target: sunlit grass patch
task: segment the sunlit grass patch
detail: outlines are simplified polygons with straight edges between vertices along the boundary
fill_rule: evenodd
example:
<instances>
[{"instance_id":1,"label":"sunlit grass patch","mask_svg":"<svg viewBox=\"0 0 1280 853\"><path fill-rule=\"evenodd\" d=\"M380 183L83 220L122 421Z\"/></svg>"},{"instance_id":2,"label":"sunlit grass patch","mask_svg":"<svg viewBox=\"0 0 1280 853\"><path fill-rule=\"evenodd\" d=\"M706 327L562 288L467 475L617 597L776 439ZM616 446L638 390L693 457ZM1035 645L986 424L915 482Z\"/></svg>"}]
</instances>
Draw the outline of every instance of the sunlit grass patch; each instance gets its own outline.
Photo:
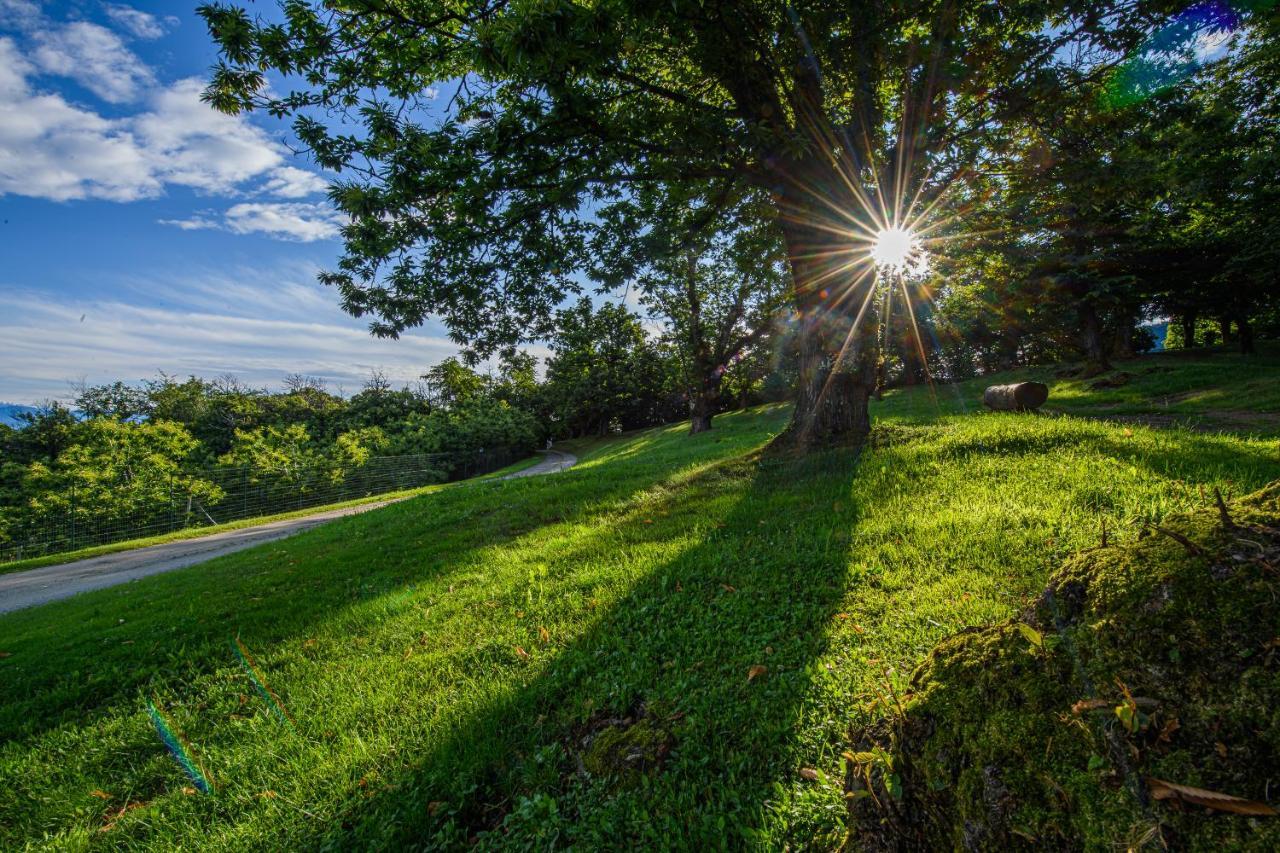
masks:
<instances>
[{"instance_id":1,"label":"sunlit grass patch","mask_svg":"<svg viewBox=\"0 0 1280 853\"><path fill-rule=\"evenodd\" d=\"M49 834L51 846L318 847L450 846L478 838L490 846L606 845L624 837L641 846L834 843L844 830L838 767L848 725L884 683L902 679L935 642L960 627L1006 619L1036 592L1063 554L1097 543L1104 521L1113 536L1132 535L1132 524L1200 504L1200 485L1241 493L1280 475L1273 442L1060 418L956 415L880 430L861 458L837 449L798 464L759 451L787 422L785 407L719 416L714 431L689 438L682 424L577 448L582 463L561 475L446 490L199 566L0 618L0 790L0 846L20 846ZM211 797L183 792L191 784L157 737L145 708L154 695L219 785ZM601 772L591 746L620 739L634 725L671 742L637 774ZM230 646L238 635L294 723L292 730L256 691Z\"/></svg>"}]
</instances>

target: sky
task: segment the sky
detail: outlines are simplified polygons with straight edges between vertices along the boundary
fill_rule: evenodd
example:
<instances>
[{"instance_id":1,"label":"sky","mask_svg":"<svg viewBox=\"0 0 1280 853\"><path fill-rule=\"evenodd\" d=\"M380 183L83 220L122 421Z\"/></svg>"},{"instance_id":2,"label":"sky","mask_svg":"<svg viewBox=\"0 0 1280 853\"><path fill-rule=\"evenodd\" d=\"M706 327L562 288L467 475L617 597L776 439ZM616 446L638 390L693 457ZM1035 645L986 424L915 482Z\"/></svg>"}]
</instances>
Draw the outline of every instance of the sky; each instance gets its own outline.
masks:
<instances>
[{"instance_id":1,"label":"sky","mask_svg":"<svg viewBox=\"0 0 1280 853\"><path fill-rule=\"evenodd\" d=\"M324 195L328 177L290 150L288 125L265 116L228 117L200 103L199 94L217 55L202 22L192 11L197 2L136 2L0 0L0 401L22 403L71 399L76 382L138 381L161 372L210 378L229 373L252 385L278 389L287 374L300 373L325 379L332 390L354 393L374 369L398 383L411 381L457 349L435 321L392 341L371 338L364 322L340 311L337 293L316 283L316 273L340 257L337 221ZM260 0L249 7L268 15L276 4Z\"/></svg>"}]
</instances>

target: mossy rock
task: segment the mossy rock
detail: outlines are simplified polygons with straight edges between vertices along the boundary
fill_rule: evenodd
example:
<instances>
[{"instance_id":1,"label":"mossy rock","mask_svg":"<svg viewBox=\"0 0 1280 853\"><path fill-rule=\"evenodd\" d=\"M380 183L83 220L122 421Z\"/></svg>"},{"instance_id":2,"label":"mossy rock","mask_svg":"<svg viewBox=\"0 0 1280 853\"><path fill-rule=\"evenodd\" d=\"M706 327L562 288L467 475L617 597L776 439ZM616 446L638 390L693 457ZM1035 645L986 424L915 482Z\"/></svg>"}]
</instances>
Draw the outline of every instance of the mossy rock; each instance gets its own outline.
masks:
<instances>
[{"instance_id":1,"label":"mossy rock","mask_svg":"<svg viewBox=\"0 0 1280 853\"><path fill-rule=\"evenodd\" d=\"M1134 542L1080 553L1055 572L1038 603L1018 619L954 635L938 645L914 674L904 712L853 734L862 751L888 757L849 766L851 847L871 849L1130 849L1143 848L1280 850L1280 817L1246 817L1151 798L1148 779L1154 778L1267 803L1280 792L1280 486L1276 484L1231 505L1226 520L1217 509L1167 520Z\"/></svg>"},{"instance_id":2,"label":"mossy rock","mask_svg":"<svg viewBox=\"0 0 1280 853\"><path fill-rule=\"evenodd\" d=\"M621 783L629 783L660 768L674 742L673 734L652 716L644 716L629 725L608 726L595 734L582 757L583 768L593 777L608 778Z\"/></svg>"}]
</instances>

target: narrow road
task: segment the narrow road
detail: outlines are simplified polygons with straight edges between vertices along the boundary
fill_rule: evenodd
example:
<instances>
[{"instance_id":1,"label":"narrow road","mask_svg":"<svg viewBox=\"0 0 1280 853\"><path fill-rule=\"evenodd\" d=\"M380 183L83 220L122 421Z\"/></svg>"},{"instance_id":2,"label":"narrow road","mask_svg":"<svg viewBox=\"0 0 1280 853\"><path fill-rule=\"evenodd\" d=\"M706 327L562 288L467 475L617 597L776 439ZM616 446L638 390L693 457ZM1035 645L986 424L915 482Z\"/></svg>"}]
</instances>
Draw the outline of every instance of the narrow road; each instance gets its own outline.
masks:
<instances>
[{"instance_id":1,"label":"narrow road","mask_svg":"<svg viewBox=\"0 0 1280 853\"><path fill-rule=\"evenodd\" d=\"M546 450L544 459L530 467L507 475L502 479L512 479L551 473L557 473L573 466L577 461L576 457L566 452L555 450Z\"/></svg>"},{"instance_id":2,"label":"narrow road","mask_svg":"<svg viewBox=\"0 0 1280 853\"><path fill-rule=\"evenodd\" d=\"M287 537L338 518L377 509L396 501L388 500L320 512L312 515L279 521L80 560L74 562L0 575L0 613L24 609L89 591L110 587L148 576L191 566L234 552ZM578 460L570 454L553 450L545 452L547 457L531 467L507 476L511 478L556 473L572 466Z\"/></svg>"}]
</instances>

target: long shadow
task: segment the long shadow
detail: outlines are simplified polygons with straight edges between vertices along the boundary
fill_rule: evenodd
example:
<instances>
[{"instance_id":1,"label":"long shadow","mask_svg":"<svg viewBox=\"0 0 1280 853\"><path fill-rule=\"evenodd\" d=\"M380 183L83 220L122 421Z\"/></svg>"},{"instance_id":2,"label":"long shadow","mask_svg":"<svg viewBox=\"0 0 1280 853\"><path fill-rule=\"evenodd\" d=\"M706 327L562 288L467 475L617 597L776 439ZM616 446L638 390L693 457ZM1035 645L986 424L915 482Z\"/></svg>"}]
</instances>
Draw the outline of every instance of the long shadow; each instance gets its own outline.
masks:
<instances>
[{"instance_id":1,"label":"long shadow","mask_svg":"<svg viewBox=\"0 0 1280 853\"><path fill-rule=\"evenodd\" d=\"M190 568L0 616L0 646L9 654L0 683L0 738L28 742L68 722L84 727L125 707L140 708L140 692L158 688L176 695L218 670L237 667L227 639L237 633L251 649L263 651L313 634L332 619L359 618L361 609L384 597L429 584L444 585L472 553L519 539L543 527L586 517L616 506L670 478L671 465L629 465L612 478L571 470L553 477L483 483L433 494L356 517L344 518L290 538L226 556ZM689 450L688 464L706 461L715 451ZM76 626L69 640L63 633L68 624ZM56 657L57 668L44 663Z\"/></svg>"},{"instance_id":2,"label":"long shadow","mask_svg":"<svg viewBox=\"0 0 1280 853\"><path fill-rule=\"evenodd\" d=\"M487 846L717 848L742 845L761 822L774 783L795 773L796 724L832 619L847 589L849 535L859 514L849 497L858 459L849 451L829 451L798 461L764 458L751 461L731 507L711 534L649 572L526 684L462 719L431 752L412 756L397 775L383 776L387 789L351 806L336 820L288 843L303 849L435 849L483 841ZM687 484L680 500L695 500L735 473L714 467ZM648 744L628 756L629 742ZM620 751L600 746L620 742Z\"/></svg>"}]
</instances>

